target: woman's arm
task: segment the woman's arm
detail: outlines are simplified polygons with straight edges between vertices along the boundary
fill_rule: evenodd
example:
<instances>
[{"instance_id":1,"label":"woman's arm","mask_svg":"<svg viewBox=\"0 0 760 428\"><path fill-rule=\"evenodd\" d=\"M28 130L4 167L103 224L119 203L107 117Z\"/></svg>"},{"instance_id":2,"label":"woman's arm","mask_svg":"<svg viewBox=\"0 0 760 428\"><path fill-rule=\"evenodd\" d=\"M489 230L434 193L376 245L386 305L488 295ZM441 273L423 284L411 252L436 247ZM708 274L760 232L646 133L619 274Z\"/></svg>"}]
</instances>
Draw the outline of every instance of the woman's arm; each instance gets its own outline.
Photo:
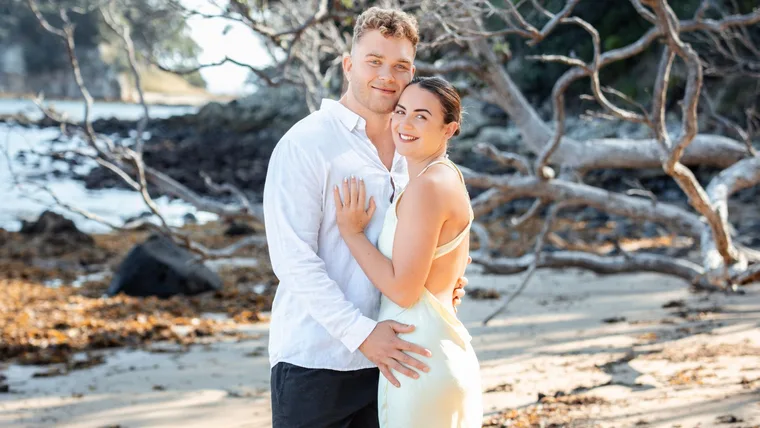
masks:
<instances>
[{"instance_id":1,"label":"woman's arm","mask_svg":"<svg viewBox=\"0 0 760 428\"><path fill-rule=\"evenodd\" d=\"M401 307L408 307L416 303L423 291L432 263L442 226L446 219L445 212L446 197L441 190L443 186L437 185L434 175L430 174L419 177L407 189L404 194L403 203L398 208L398 216L399 220L395 234L392 261L385 256L365 237L364 230L374 212L374 202L370 200L370 210L365 210L365 193L363 181L354 179L344 181L343 188L344 198L342 202L338 188L334 189L339 227L342 235L352 254L369 279L383 294Z\"/></svg>"}]
</instances>

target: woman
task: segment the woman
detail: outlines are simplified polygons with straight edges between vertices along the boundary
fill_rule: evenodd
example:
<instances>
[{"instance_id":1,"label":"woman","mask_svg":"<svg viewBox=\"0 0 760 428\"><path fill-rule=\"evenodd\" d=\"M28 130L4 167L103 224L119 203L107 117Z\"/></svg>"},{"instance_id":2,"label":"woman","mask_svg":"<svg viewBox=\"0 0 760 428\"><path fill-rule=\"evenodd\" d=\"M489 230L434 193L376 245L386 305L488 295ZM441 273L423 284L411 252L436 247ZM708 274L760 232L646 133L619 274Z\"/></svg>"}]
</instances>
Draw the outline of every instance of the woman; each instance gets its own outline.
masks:
<instances>
[{"instance_id":1,"label":"woman","mask_svg":"<svg viewBox=\"0 0 760 428\"><path fill-rule=\"evenodd\" d=\"M461 100L455 89L445 80L438 78L415 78L403 92L393 114L391 126L397 151L406 157L410 179L406 188L397 195L387 212L376 249L363 233L375 210L374 200L370 197L368 210L365 203L365 188L361 178L344 179L342 192L336 187L334 191L339 229L352 254L372 282L382 293L380 320L391 319L416 326L415 330L403 338L431 350L432 355L426 362L430 370L396 388L380 375L378 403L380 426L388 428L449 427L482 427L482 409L479 365L466 328L456 317L451 298L457 279L462 276L468 262L470 226L473 218L469 197L460 171L446 156L448 140L459 133L461 117Z\"/></svg>"}]
</instances>

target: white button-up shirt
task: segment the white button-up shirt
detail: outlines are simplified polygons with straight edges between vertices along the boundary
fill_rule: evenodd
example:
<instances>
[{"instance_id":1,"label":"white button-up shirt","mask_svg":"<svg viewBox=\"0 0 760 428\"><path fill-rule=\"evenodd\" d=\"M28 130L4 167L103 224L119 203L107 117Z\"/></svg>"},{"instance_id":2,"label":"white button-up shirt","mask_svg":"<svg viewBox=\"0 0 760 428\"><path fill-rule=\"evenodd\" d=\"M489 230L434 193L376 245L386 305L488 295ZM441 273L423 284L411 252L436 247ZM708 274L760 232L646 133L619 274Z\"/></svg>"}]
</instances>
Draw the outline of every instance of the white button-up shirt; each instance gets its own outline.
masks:
<instances>
[{"instance_id":1,"label":"white button-up shirt","mask_svg":"<svg viewBox=\"0 0 760 428\"><path fill-rule=\"evenodd\" d=\"M358 349L375 327L379 308L380 294L356 262L342 238L337 227L333 187L352 175L364 179L368 196L374 196L377 209L365 232L370 241L376 244L383 224L383 216L395 194L408 183L406 160L396 152L390 172L383 164L375 147L366 135L364 119L335 100L323 100L320 109L295 124L277 144L270 159L263 198L266 233L272 267L280 282L273 302L269 341L270 365L286 362L302 367L338 370L353 370L375 367Z\"/></svg>"}]
</instances>

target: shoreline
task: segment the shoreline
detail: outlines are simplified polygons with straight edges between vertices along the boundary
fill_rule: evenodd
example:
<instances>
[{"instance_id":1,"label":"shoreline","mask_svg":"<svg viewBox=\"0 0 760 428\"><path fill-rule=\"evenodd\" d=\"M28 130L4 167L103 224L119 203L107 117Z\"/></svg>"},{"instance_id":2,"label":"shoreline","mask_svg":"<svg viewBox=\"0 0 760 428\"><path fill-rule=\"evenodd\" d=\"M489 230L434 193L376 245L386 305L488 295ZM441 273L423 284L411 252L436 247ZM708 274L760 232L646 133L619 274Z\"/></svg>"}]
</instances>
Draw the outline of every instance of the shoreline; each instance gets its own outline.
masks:
<instances>
[{"instance_id":1,"label":"shoreline","mask_svg":"<svg viewBox=\"0 0 760 428\"><path fill-rule=\"evenodd\" d=\"M195 94L170 94L151 92L147 92L144 94L147 106L172 107L199 107L211 102L217 102L226 103L243 96L245 94L235 95ZM32 100L36 98L37 94L27 93L0 93L0 100ZM132 105L140 105L139 101L135 100L105 99L93 99L94 104L102 103ZM53 97L45 97L45 102L79 102L84 103L83 99L79 98Z\"/></svg>"}]
</instances>

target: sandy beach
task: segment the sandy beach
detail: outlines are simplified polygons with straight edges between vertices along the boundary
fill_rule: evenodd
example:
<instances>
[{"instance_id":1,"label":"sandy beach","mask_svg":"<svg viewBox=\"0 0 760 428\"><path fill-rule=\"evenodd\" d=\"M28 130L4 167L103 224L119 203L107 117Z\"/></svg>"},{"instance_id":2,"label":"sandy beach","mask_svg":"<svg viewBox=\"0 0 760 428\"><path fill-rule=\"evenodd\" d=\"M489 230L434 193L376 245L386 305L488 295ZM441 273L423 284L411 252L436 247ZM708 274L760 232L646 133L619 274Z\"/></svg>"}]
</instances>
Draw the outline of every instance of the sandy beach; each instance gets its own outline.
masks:
<instances>
[{"instance_id":1,"label":"sandy beach","mask_svg":"<svg viewBox=\"0 0 760 428\"><path fill-rule=\"evenodd\" d=\"M744 295L692 294L681 280L650 274L599 276L589 272L539 270L528 289L501 315L484 328L481 322L501 301L466 299L458 314L473 334L473 343L481 362L486 417L485 426L711 427L760 427L760 287L746 287ZM187 353L173 346L154 346L152 350L106 350L106 363L57 377L33 377L45 367L11 365L2 368L10 391L0 394L0 427L269 427L269 367L266 353L267 323L244 326L248 338L193 345ZM469 270L470 288L493 288L503 293L516 290L521 276L488 276L479 274L477 265Z\"/></svg>"}]
</instances>

